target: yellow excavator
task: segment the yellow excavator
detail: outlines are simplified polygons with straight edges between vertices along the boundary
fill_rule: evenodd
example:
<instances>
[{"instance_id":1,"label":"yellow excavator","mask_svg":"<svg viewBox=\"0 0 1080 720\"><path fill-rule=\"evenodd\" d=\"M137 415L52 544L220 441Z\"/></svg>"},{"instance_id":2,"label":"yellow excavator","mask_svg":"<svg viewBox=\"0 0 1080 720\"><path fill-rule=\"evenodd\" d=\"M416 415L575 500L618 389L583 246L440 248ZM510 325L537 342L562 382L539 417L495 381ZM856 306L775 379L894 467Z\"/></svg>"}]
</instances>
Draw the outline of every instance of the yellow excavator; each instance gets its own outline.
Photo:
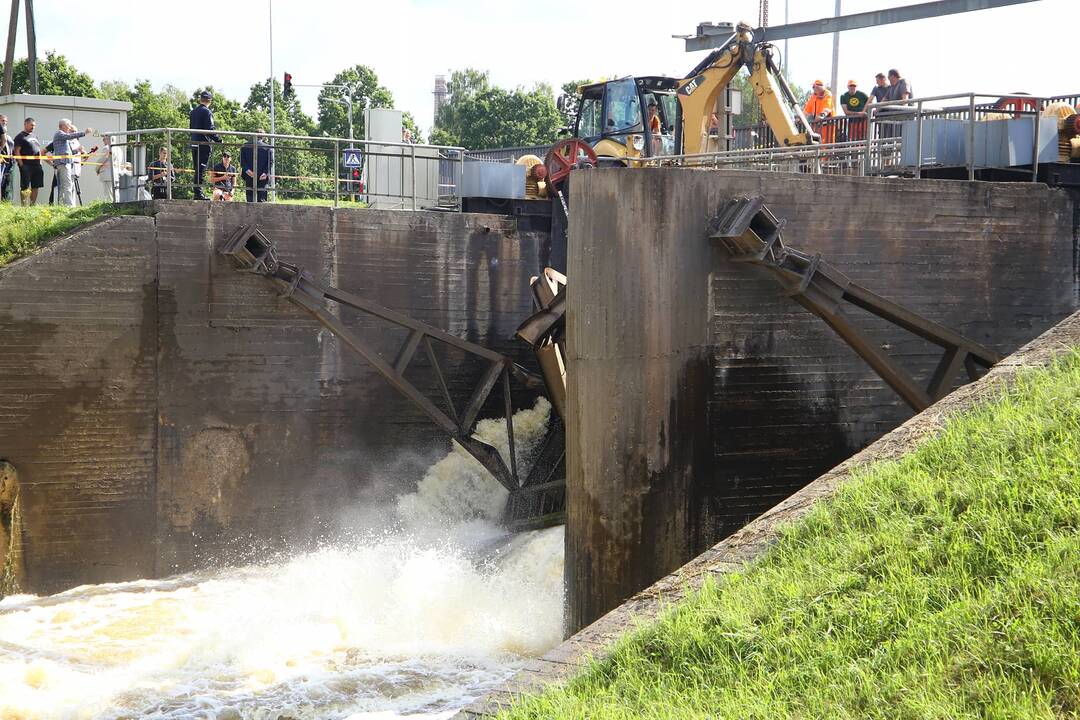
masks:
<instances>
[{"instance_id":1,"label":"yellow excavator","mask_svg":"<svg viewBox=\"0 0 1080 720\"><path fill-rule=\"evenodd\" d=\"M589 154L584 146L591 148L599 165L628 165L631 158L667 155L688 155L719 150L719 118L724 113L724 91L742 68L748 68L750 84L759 101L764 116L779 144L786 146L808 145L820 142L780 70L777 49L769 43L755 41L753 28L740 22L726 44L712 52L682 79L653 76L629 77L585 85L580 88L577 117L572 140L565 142L564 159L576 158L579 151ZM560 170L558 163L548 171Z\"/></svg>"}]
</instances>

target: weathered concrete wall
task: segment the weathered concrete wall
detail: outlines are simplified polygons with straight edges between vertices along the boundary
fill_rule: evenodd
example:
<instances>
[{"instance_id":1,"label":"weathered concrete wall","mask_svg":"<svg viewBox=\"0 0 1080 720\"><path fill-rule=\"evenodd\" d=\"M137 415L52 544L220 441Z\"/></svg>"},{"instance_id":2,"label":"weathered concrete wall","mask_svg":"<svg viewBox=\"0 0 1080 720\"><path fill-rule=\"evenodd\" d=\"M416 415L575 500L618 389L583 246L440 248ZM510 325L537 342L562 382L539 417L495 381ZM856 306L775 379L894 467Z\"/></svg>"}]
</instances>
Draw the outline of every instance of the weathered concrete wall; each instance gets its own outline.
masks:
<instances>
[{"instance_id":1,"label":"weathered concrete wall","mask_svg":"<svg viewBox=\"0 0 1080 720\"><path fill-rule=\"evenodd\" d=\"M16 466L20 480L28 587L56 587L150 575L154 570L153 538L155 483L157 308L156 270L157 258L153 218L133 217L106 220L54 244L38 255L0 269L0 455Z\"/></svg>"},{"instance_id":2,"label":"weathered concrete wall","mask_svg":"<svg viewBox=\"0 0 1080 720\"><path fill-rule=\"evenodd\" d=\"M18 468L26 506L26 559L29 587L42 592L72 585L166 574L216 562L234 562L283 546L298 547L363 522L364 512L418 480L429 460L449 449L446 437L368 367L262 279L236 271L215 249L238 224L257 222L275 242L283 259L303 265L332 283L529 363L528 349L509 339L520 320L531 312L528 281L541 265L541 237L517 233L512 220L491 216L181 202L157 204L154 217L116 219L50 246L48 250L0 271L0 455ZM393 357L405 336L347 312L342 316L385 356ZM459 398L480 376L481 367L463 355L445 355L443 369ZM427 362L419 353L410 377L419 382Z\"/></svg>"},{"instance_id":3,"label":"weathered concrete wall","mask_svg":"<svg viewBox=\"0 0 1080 720\"><path fill-rule=\"evenodd\" d=\"M522 694L538 693L585 670L591 660L607 656L625 636L645 623L652 622L711 578L721 585L729 573L744 571L771 549L785 526L807 515L820 502L828 502L855 472L873 464L896 460L915 450L923 441L937 434L951 417L971 410L978 403L988 401L1015 382L1018 372L1047 366L1062 355L1080 347L1080 313L1075 313L994 367L985 377L960 389L821 476L738 531L632 597L539 658L530 661L506 683L459 712L453 720L479 720L493 717L516 701Z\"/></svg>"},{"instance_id":4,"label":"weathered concrete wall","mask_svg":"<svg viewBox=\"0 0 1080 720\"><path fill-rule=\"evenodd\" d=\"M844 178L666 169L636 172L596 171L574 177L569 257L567 566L571 629L580 628L911 416L909 409L824 324L788 299L763 271L731 263L707 241L706 224L721 203L736 194L761 193L778 216L789 218L785 242L825 257L860 284L1007 354L1076 308L1072 206L1064 193L1036 185ZM851 315L917 376L928 378L941 352L871 316L854 311Z\"/></svg>"}]
</instances>

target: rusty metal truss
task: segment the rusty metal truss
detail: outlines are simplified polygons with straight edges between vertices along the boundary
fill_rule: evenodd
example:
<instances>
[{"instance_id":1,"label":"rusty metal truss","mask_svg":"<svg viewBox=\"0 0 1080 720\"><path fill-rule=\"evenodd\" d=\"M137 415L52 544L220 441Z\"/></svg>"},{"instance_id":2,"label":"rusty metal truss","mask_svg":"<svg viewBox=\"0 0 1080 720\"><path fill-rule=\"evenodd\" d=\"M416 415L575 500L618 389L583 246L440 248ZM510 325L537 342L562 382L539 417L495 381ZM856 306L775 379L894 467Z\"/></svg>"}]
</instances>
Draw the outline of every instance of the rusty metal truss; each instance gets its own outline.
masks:
<instances>
[{"instance_id":1,"label":"rusty metal truss","mask_svg":"<svg viewBox=\"0 0 1080 720\"><path fill-rule=\"evenodd\" d=\"M721 245L735 262L752 264L765 268L794 300L828 324L901 398L918 413L949 392L955 379L963 369L969 382L975 380L1002 358L999 354L945 327L880 296L857 284L817 254L811 255L785 244L783 238L786 220L777 218L766 206L762 196L736 198L724 204L709 225L710 238ZM872 339L856 327L842 311L845 304L860 308L942 348L943 352L935 370L925 387Z\"/></svg>"},{"instance_id":2,"label":"rusty metal truss","mask_svg":"<svg viewBox=\"0 0 1080 720\"><path fill-rule=\"evenodd\" d=\"M230 236L219 252L241 269L274 281L284 297L306 311L359 356L485 467L510 492L505 519L510 525L535 522L537 513L550 510L533 499L536 494L534 488L551 484L563 457L565 445L561 421L553 422L539 454L526 477L521 477L513 426L512 379L531 391L544 388L544 380L517 364L510 358L338 288L320 283L312 274L301 267L279 260L272 241L256 226L242 225ZM327 299L409 331L392 362L386 359L366 344L363 339L326 308ZM450 393L435 350L439 344L450 346L486 362L487 367L464 407L459 410ZM480 413L496 386L502 384L508 447L509 467L496 448L472 436ZM406 378L405 371L421 347L427 356L435 383L441 394L442 407Z\"/></svg>"}]
</instances>

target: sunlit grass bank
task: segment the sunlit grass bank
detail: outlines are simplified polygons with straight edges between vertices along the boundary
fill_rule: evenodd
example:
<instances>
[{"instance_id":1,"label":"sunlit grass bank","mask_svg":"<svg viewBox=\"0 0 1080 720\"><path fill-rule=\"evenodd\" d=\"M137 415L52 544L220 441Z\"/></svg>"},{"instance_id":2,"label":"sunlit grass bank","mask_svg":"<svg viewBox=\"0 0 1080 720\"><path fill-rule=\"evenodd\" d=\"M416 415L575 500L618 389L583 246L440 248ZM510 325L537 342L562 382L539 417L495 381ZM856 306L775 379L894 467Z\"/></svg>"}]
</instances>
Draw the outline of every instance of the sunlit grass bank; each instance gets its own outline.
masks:
<instances>
[{"instance_id":1,"label":"sunlit grass bank","mask_svg":"<svg viewBox=\"0 0 1080 720\"><path fill-rule=\"evenodd\" d=\"M1050 368L1022 375L1008 393L951 421L944 430L902 460L865 468L832 499L783 532L778 544L761 560L743 572L709 584L667 612L660 621L625 637L611 656L593 664L566 687L520 701L504 718L1076 718L1080 713L1080 358L1075 352Z\"/></svg>"}]
</instances>

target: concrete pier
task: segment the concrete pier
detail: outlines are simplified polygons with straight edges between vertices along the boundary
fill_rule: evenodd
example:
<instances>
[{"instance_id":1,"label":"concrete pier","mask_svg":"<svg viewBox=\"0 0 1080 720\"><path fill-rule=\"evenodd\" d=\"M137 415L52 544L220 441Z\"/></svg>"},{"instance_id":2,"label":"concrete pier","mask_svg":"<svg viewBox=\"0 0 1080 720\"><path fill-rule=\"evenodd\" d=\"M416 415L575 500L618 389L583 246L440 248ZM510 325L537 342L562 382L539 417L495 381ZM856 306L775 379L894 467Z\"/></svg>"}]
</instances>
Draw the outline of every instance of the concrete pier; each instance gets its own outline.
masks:
<instances>
[{"instance_id":1,"label":"concrete pier","mask_svg":"<svg viewBox=\"0 0 1080 720\"><path fill-rule=\"evenodd\" d=\"M706 223L722 202L737 194L762 194L776 215L789 219L785 241L810 252L819 252L855 281L1005 355L1077 309L1076 239L1069 196L1041 185L897 180L678 169L579 172L572 180L573 208L569 236L567 335L568 364L567 565L570 630L580 629L910 417L909 408L824 324L791 301L761 271L732 263L707 240ZM930 378L939 349L872 316L857 315L860 325L919 378Z\"/></svg>"}]
</instances>

